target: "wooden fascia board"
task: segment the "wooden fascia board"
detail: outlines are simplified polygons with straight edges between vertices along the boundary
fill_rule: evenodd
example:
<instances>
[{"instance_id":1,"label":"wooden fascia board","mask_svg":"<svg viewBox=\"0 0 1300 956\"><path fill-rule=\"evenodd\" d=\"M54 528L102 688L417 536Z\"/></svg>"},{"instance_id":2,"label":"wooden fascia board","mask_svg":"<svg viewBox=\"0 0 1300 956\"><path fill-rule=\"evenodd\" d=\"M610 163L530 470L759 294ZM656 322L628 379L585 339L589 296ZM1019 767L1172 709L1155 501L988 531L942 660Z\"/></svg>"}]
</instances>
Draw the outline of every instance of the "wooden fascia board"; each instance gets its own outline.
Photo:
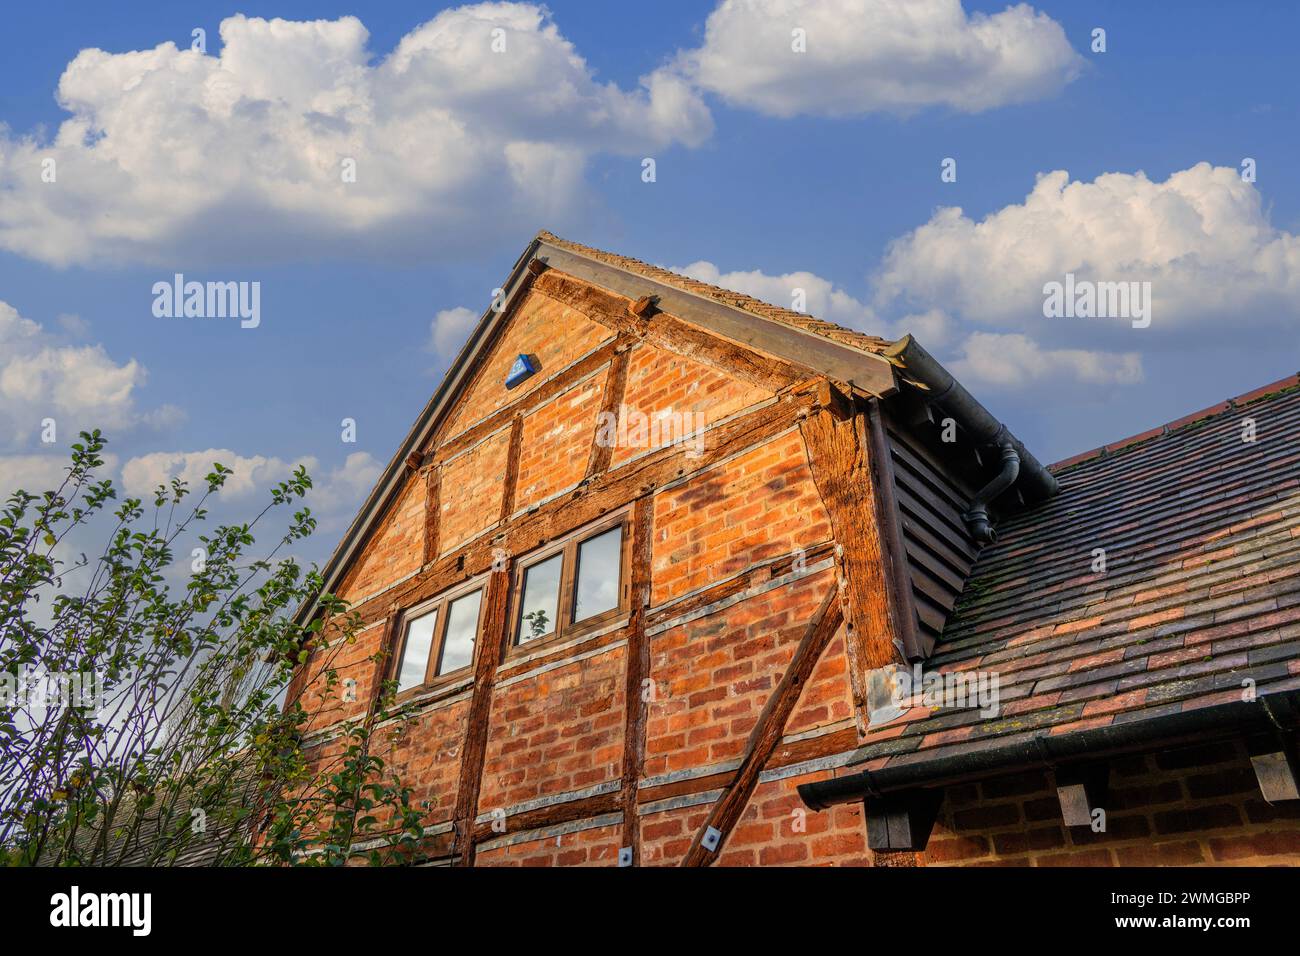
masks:
<instances>
[{"instance_id":1,"label":"wooden fascia board","mask_svg":"<svg viewBox=\"0 0 1300 956\"><path fill-rule=\"evenodd\" d=\"M550 267L636 301L648 296L655 297L658 310L749 347L816 370L831 378L848 383L878 397L885 397L896 391L893 365L884 357L857 350L829 339L667 284L625 269L554 246L543 240L534 254Z\"/></svg>"}]
</instances>

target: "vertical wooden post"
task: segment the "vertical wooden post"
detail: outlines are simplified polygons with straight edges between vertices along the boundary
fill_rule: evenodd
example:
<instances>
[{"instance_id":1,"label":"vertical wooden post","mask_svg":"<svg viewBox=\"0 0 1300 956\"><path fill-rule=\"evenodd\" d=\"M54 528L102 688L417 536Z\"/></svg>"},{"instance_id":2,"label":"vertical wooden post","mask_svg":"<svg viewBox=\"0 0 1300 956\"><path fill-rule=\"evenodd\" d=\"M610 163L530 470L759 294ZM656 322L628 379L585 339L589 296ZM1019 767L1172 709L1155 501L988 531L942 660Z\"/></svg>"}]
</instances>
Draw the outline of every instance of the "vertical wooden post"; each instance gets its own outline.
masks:
<instances>
[{"instance_id":1,"label":"vertical wooden post","mask_svg":"<svg viewBox=\"0 0 1300 956\"><path fill-rule=\"evenodd\" d=\"M897 632L888 561L877 519L876 492L868 459L868 451L860 437L867 434L862 412L827 382L820 392L822 407L812 411L800 426L808 457L809 467L829 515L836 544L836 562L845 606L846 640L856 720L861 733L868 726L868 672L902 660L894 642Z\"/></svg>"},{"instance_id":2,"label":"vertical wooden post","mask_svg":"<svg viewBox=\"0 0 1300 956\"><path fill-rule=\"evenodd\" d=\"M652 577L653 497L647 494L635 503L633 515L633 536L631 556L631 616L628 627L625 692L625 725L621 790L623 813L623 835L621 847L631 848L631 865L639 865L641 857L640 834L637 791L644 758L648 704L644 694L644 683L650 672L650 643L645 631L645 612L650 603Z\"/></svg>"},{"instance_id":3,"label":"vertical wooden post","mask_svg":"<svg viewBox=\"0 0 1300 956\"><path fill-rule=\"evenodd\" d=\"M588 478L604 473L608 469L612 456L613 444L608 442L602 444L599 440L602 430L602 422L612 415L616 420L625 397L626 383L629 360L629 353L633 343L629 337L620 334L618 349L612 359L607 374L603 401L596 423L586 476Z\"/></svg>"},{"instance_id":4,"label":"vertical wooden post","mask_svg":"<svg viewBox=\"0 0 1300 956\"><path fill-rule=\"evenodd\" d=\"M893 617L897 635L909 659L928 656L933 642L923 641L918 632L917 615L901 522L901 513L897 502L893 462L886 428L881 415L879 398L872 397L866 403L866 415L857 416L858 424L866 433L859 435L859 441L869 450L870 472L874 484L877 521L884 547L884 559L887 568Z\"/></svg>"},{"instance_id":5,"label":"vertical wooden post","mask_svg":"<svg viewBox=\"0 0 1300 956\"><path fill-rule=\"evenodd\" d=\"M426 477L425 530L423 552L423 564L427 565L437 557L439 544L441 463L435 462L428 466Z\"/></svg>"},{"instance_id":6,"label":"vertical wooden post","mask_svg":"<svg viewBox=\"0 0 1300 956\"><path fill-rule=\"evenodd\" d=\"M455 825L454 859L459 865L473 866L475 850L473 833L484 767L495 675L502 653L506 634L512 562L507 562L506 569L491 572L485 594L486 607L482 636L475 654L473 695L471 700L461 761L454 817Z\"/></svg>"},{"instance_id":7,"label":"vertical wooden post","mask_svg":"<svg viewBox=\"0 0 1300 956\"><path fill-rule=\"evenodd\" d=\"M500 520L504 522L509 519L514 509L516 495L520 453L522 445L523 417L521 412L515 415L512 421L504 482Z\"/></svg>"},{"instance_id":8,"label":"vertical wooden post","mask_svg":"<svg viewBox=\"0 0 1300 956\"><path fill-rule=\"evenodd\" d=\"M474 684L462 753L454 819L456 839L453 856L460 865L473 866L475 856L474 828L490 727L489 723L496 671L503 655L509 627L508 619L514 562L511 557L500 567L494 566L485 589L485 607L481 640L475 650ZM523 425L523 414L516 414L513 418L502 500L501 520L507 520L513 509L516 493Z\"/></svg>"}]
</instances>

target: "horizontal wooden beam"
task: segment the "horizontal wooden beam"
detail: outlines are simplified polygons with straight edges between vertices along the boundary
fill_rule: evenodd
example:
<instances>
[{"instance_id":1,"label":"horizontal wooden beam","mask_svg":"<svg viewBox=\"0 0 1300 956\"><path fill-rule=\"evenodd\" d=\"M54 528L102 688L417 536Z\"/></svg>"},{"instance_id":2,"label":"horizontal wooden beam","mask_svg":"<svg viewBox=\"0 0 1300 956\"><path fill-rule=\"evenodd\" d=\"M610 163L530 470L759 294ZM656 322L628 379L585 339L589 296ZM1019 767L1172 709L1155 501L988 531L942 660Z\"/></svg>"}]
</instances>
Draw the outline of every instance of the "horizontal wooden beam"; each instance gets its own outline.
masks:
<instances>
[{"instance_id":1,"label":"horizontal wooden beam","mask_svg":"<svg viewBox=\"0 0 1300 956\"><path fill-rule=\"evenodd\" d=\"M530 392L439 444L441 434L436 434L424 457L425 463L445 461L478 444L510 423L517 414L530 412L567 391L577 383L611 362L617 352L626 348L631 340L617 337L590 352L566 368L540 384Z\"/></svg>"},{"instance_id":2,"label":"horizontal wooden beam","mask_svg":"<svg viewBox=\"0 0 1300 956\"><path fill-rule=\"evenodd\" d=\"M507 816L500 821L485 821L474 824L473 839L476 844L496 838L507 832L514 833L578 821L620 810L622 798L617 790L606 793L532 809Z\"/></svg>"}]
</instances>

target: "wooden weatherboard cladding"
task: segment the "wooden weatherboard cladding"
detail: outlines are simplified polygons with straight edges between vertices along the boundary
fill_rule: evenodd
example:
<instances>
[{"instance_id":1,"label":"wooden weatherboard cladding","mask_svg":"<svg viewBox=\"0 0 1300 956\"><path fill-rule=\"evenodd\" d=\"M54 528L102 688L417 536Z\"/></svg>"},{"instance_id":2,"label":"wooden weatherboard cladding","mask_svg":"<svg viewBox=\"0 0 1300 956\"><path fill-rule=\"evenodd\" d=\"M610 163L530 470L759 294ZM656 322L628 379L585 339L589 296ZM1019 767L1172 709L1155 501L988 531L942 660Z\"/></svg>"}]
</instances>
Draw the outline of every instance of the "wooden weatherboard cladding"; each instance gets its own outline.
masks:
<instances>
[{"instance_id":1,"label":"wooden weatherboard cladding","mask_svg":"<svg viewBox=\"0 0 1300 956\"><path fill-rule=\"evenodd\" d=\"M927 657L942 634L946 622L964 588L979 551L961 520L975 490L916 430L904 427L896 416L885 409L879 416L886 441L881 450L882 480L892 478L893 513L896 517L909 594L918 633L912 657Z\"/></svg>"}]
</instances>

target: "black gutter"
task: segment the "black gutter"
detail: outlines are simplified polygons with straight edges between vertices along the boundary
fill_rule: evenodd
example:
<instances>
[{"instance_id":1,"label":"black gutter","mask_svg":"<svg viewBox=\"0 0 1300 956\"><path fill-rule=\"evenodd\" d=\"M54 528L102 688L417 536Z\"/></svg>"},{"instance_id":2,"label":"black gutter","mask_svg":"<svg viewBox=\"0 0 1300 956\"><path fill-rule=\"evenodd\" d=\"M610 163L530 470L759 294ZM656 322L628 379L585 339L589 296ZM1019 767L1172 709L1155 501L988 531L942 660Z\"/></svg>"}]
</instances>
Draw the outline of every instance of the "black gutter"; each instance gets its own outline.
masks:
<instances>
[{"instance_id":1,"label":"black gutter","mask_svg":"<svg viewBox=\"0 0 1300 956\"><path fill-rule=\"evenodd\" d=\"M883 353L894 365L902 370L903 377L923 387L926 402L951 417L982 446L996 446L1007 440L1019 458L1018 484L1028 501L1039 501L1055 496L1059 490L1057 480L1005 427L908 334Z\"/></svg>"},{"instance_id":2,"label":"black gutter","mask_svg":"<svg viewBox=\"0 0 1300 956\"><path fill-rule=\"evenodd\" d=\"M805 805L813 810L920 787L928 788L975 777L981 778L1029 768L1051 768L1058 764L1090 760L1143 749L1182 738L1205 738L1208 733L1225 736L1262 731L1294 732L1300 725L1300 691L1287 691L1269 695L1260 694L1254 701L1238 701L1054 736L1048 730L1031 738L929 760L918 760L799 786L798 792Z\"/></svg>"}]
</instances>

